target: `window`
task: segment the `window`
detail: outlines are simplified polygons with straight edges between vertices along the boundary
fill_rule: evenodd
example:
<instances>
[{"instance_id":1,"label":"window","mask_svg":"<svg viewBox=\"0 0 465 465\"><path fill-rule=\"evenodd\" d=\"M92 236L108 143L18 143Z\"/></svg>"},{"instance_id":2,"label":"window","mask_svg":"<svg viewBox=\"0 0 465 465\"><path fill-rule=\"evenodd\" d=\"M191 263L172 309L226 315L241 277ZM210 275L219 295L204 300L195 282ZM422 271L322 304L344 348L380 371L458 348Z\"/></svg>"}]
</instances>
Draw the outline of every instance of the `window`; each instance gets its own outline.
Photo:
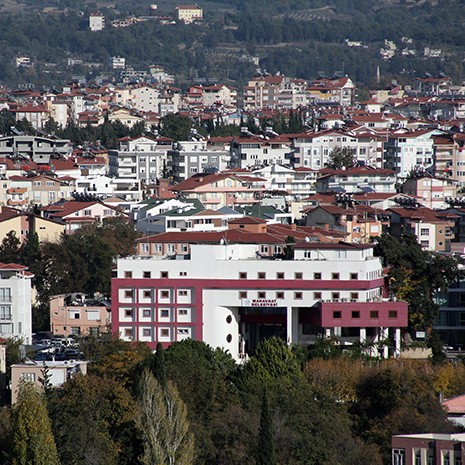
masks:
<instances>
[{"instance_id":1,"label":"window","mask_svg":"<svg viewBox=\"0 0 465 465\"><path fill-rule=\"evenodd\" d=\"M12 315L11 308L10 306L0 306L0 320L10 320L12 319Z\"/></svg>"},{"instance_id":2,"label":"window","mask_svg":"<svg viewBox=\"0 0 465 465\"><path fill-rule=\"evenodd\" d=\"M168 313L170 313L169 309L161 309L160 312L160 317L163 318L169 318L170 314Z\"/></svg>"},{"instance_id":3,"label":"window","mask_svg":"<svg viewBox=\"0 0 465 465\"><path fill-rule=\"evenodd\" d=\"M352 301L357 300L358 300L359 296L359 293L357 292L353 292L351 293L350 294L350 298Z\"/></svg>"},{"instance_id":4,"label":"window","mask_svg":"<svg viewBox=\"0 0 465 465\"><path fill-rule=\"evenodd\" d=\"M417 465L422 465L421 455L421 451L419 450L417 450L416 452L415 450L415 454L414 459L415 457L414 464Z\"/></svg>"},{"instance_id":5,"label":"window","mask_svg":"<svg viewBox=\"0 0 465 465\"><path fill-rule=\"evenodd\" d=\"M151 316L151 310L149 309L143 309L142 312L143 318L150 318Z\"/></svg>"},{"instance_id":6,"label":"window","mask_svg":"<svg viewBox=\"0 0 465 465\"><path fill-rule=\"evenodd\" d=\"M169 291L163 290L160 293L160 295L162 299L166 299L169 298Z\"/></svg>"},{"instance_id":7,"label":"window","mask_svg":"<svg viewBox=\"0 0 465 465\"><path fill-rule=\"evenodd\" d=\"M257 276L258 276L258 279L266 279L266 273L262 272L259 272Z\"/></svg>"},{"instance_id":8,"label":"window","mask_svg":"<svg viewBox=\"0 0 465 465\"><path fill-rule=\"evenodd\" d=\"M302 292L295 292L294 294L294 298L297 300L302 300L303 296Z\"/></svg>"},{"instance_id":9,"label":"window","mask_svg":"<svg viewBox=\"0 0 465 465\"><path fill-rule=\"evenodd\" d=\"M247 279L247 273L245 272L239 272L239 279Z\"/></svg>"},{"instance_id":10,"label":"window","mask_svg":"<svg viewBox=\"0 0 465 465\"><path fill-rule=\"evenodd\" d=\"M389 318L391 319L396 319L398 314L396 310L392 310L390 311L389 312Z\"/></svg>"},{"instance_id":11,"label":"window","mask_svg":"<svg viewBox=\"0 0 465 465\"><path fill-rule=\"evenodd\" d=\"M360 317L360 311L352 311L351 313L351 317L354 319L359 319Z\"/></svg>"},{"instance_id":12,"label":"window","mask_svg":"<svg viewBox=\"0 0 465 465\"><path fill-rule=\"evenodd\" d=\"M246 299L247 297L247 292L245 291L240 291L239 294L239 298L242 299Z\"/></svg>"},{"instance_id":13,"label":"window","mask_svg":"<svg viewBox=\"0 0 465 465\"><path fill-rule=\"evenodd\" d=\"M87 310L87 321L95 321L100 320L100 312L97 310Z\"/></svg>"},{"instance_id":14,"label":"window","mask_svg":"<svg viewBox=\"0 0 465 465\"><path fill-rule=\"evenodd\" d=\"M276 294L276 298L279 299L284 299L284 292L277 292Z\"/></svg>"},{"instance_id":15,"label":"window","mask_svg":"<svg viewBox=\"0 0 465 465\"><path fill-rule=\"evenodd\" d=\"M79 327L71 327L70 330L71 330L71 334L74 335L80 335L81 333L81 328Z\"/></svg>"},{"instance_id":16,"label":"window","mask_svg":"<svg viewBox=\"0 0 465 465\"><path fill-rule=\"evenodd\" d=\"M131 290L126 290L124 294L125 296L125 298L132 298L133 296L133 291Z\"/></svg>"},{"instance_id":17,"label":"window","mask_svg":"<svg viewBox=\"0 0 465 465\"><path fill-rule=\"evenodd\" d=\"M143 274L143 278L151 278L151 272L149 271L144 271Z\"/></svg>"},{"instance_id":18,"label":"window","mask_svg":"<svg viewBox=\"0 0 465 465\"><path fill-rule=\"evenodd\" d=\"M188 309L178 309L178 315L181 316L187 316L188 314Z\"/></svg>"},{"instance_id":19,"label":"window","mask_svg":"<svg viewBox=\"0 0 465 465\"><path fill-rule=\"evenodd\" d=\"M132 271L125 271L124 273L124 277L127 278L132 278Z\"/></svg>"},{"instance_id":20,"label":"window","mask_svg":"<svg viewBox=\"0 0 465 465\"><path fill-rule=\"evenodd\" d=\"M299 280L303 279L303 273L299 272L296 272L294 276L295 276L295 279L299 279Z\"/></svg>"},{"instance_id":21,"label":"window","mask_svg":"<svg viewBox=\"0 0 465 465\"><path fill-rule=\"evenodd\" d=\"M181 271L180 273L179 271L179 276L187 276L187 272L183 271Z\"/></svg>"},{"instance_id":22,"label":"window","mask_svg":"<svg viewBox=\"0 0 465 465\"><path fill-rule=\"evenodd\" d=\"M333 319L341 319L342 315L342 312L340 311L333 311Z\"/></svg>"},{"instance_id":23,"label":"window","mask_svg":"<svg viewBox=\"0 0 465 465\"><path fill-rule=\"evenodd\" d=\"M450 453L447 451L443 453L443 465L451 465L450 458Z\"/></svg>"},{"instance_id":24,"label":"window","mask_svg":"<svg viewBox=\"0 0 465 465\"><path fill-rule=\"evenodd\" d=\"M133 332L131 328L126 328L124 331L124 336L127 338L132 338L132 334Z\"/></svg>"},{"instance_id":25,"label":"window","mask_svg":"<svg viewBox=\"0 0 465 465\"><path fill-rule=\"evenodd\" d=\"M162 337L169 337L169 329L165 328L162 328L160 331L161 338Z\"/></svg>"},{"instance_id":26,"label":"window","mask_svg":"<svg viewBox=\"0 0 465 465\"><path fill-rule=\"evenodd\" d=\"M322 298L322 293L320 292L314 292L313 295L314 299L317 300L321 300Z\"/></svg>"},{"instance_id":27,"label":"window","mask_svg":"<svg viewBox=\"0 0 465 465\"><path fill-rule=\"evenodd\" d=\"M338 292L332 292L332 294L331 295L333 300L339 300L340 296L340 293Z\"/></svg>"},{"instance_id":28,"label":"window","mask_svg":"<svg viewBox=\"0 0 465 465\"><path fill-rule=\"evenodd\" d=\"M188 295L188 291L186 290L179 290L178 292L178 296L186 296Z\"/></svg>"},{"instance_id":29,"label":"window","mask_svg":"<svg viewBox=\"0 0 465 465\"><path fill-rule=\"evenodd\" d=\"M133 314L133 310L131 309L125 309L125 317L128 318L132 318Z\"/></svg>"},{"instance_id":30,"label":"window","mask_svg":"<svg viewBox=\"0 0 465 465\"><path fill-rule=\"evenodd\" d=\"M144 290L143 293L143 297L146 298L150 298L152 293L150 290Z\"/></svg>"},{"instance_id":31,"label":"window","mask_svg":"<svg viewBox=\"0 0 465 465\"><path fill-rule=\"evenodd\" d=\"M283 272L278 272L277 275L277 279L284 279L284 275L285 276Z\"/></svg>"},{"instance_id":32,"label":"window","mask_svg":"<svg viewBox=\"0 0 465 465\"><path fill-rule=\"evenodd\" d=\"M89 209L83 211L85 217L86 216L91 216L92 214L91 210L87 210Z\"/></svg>"},{"instance_id":33,"label":"window","mask_svg":"<svg viewBox=\"0 0 465 465\"><path fill-rule=\"evenodd\" d=\"M151 329L149 328L143 328L143 337L150 337L151 335Z\"/></svg>"},{"instance_id":34,"label":"window","mask_svg":"<svg viewBox=\"0 0 465 465\"><path fill-rule=\"evenodd\" d=\"M392 452L392 465L405 465L405 450L403 449L393 449Z\"/></svg>"},{"instance_id":35,"label":"window","mask_svg":"<svg viewBox=\"0 0 465 465\"><path fill-rule=\"evenodd\" d=\"M340 273L332 273L331 276L332 276L332 280L339 280L340 278Z\"/></svg>"},{"instance_id":36,"label":"window","mask_svg":"<svg viewBox=\"0 0 465 465\"><path fill-rule=\"evenodd\" d=\"M185 328L179 328L178 330L178 334L183 335L188 335L189 333L189 329Z\"/></svg>"},{"instance_id":37,"label":"window","mask_svg":"<svg viewBox=\"0 0 465 465\"><path fill-rule=\"evenodd\" d=\"M321 280L322 278L322 274L319 272L315 273L314 274L314 280Z\"/></svg>"},{"instance_id":38,"label":"window","mask_svg":"<svg viewBox=\"0 0 465 465\"><path fill-rule=\"evenodd\" d=\"M258 292L258 299L265 299L266 297L266 293L264 292Z\"/></svg>"},{"instance_id":39,"label":"window","mask_svg":"<svg viewBox=\"0 0 465 465\"><path fill-rule=\"evenodd\" d=\"M21 373L20 380L22 381L31 382L35 382L35 373Z\"/></svg>"},{"instance_id":40,"label":"window","mask_svg":"<svg viewBox=\"0 0 465 465\"><path fill-rule=\"evenodd\" d=\"M0 302L10 302L12 301L11 292L11 288L0 288Z\"/></svg>"},{"instance_id":41,"label":"window","mask_svg":"<svg viewBox=\"0 0 465 465\"><path fill-rule=\"evenodd\" d=\"M421 228L420 233L423 236L429 236L429 229L427 228Z\"/></svg>"},{"instance_id":42,"label":"window","mask_svg":"<svg viewBox=\"0 0 465 465\"><path fill-rule=\"evenodd\" d=\"M374 310L370 311L370 318L375 319L375 318L379 318L379 312L377 311L372 311Z\"/></svg>"},{"instance_id":43,"label":"window","mask_svg":"<svg viewBox=\"0 0 465 465\"><path fill-rule=\"evenodd\" d=\"M353 280L358 280L358 273L350 273L350 279Z\"/></svg>"},{"instance_id":44,"label":"window","mask_svg":"<svg viewBox=\"0 0 465 465\"><path fill-rule=\"evenodd\" d=\"M168 278L169 274L168 275L168 271L161 271L160 276L162 278Z\"/></svg>"},{"instance_id":45,"label":"window","mask_svg":"<svg viewBox=\"0 0 465 465\"><path fill-rule=\"evenodd\" d=\"M80 312L78 311L71 311L70 314L70 319L80 319Z\"/></svg>"}]
</instances>

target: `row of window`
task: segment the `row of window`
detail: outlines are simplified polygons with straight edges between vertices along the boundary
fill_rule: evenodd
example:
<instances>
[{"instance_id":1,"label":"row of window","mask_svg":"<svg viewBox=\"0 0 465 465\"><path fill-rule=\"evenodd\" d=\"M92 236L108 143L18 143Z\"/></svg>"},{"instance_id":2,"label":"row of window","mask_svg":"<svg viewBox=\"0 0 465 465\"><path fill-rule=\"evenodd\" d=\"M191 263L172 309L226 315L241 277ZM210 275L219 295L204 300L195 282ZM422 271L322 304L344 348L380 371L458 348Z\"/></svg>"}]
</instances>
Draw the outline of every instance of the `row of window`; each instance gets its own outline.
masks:
<instances>
[{"instance_id":1,"label":"row of window","mask_svg":"<svg viewBox=\"0 0 465 465\"><path fill-rule=\"evenodd\" d=\"M169 308L160 308L159 311L159 318L170 318L173 311ZM148 309L142 309L142 318L151 318L154 313L154 309L146 308ZM132 308L125 308L124 311L124 316L127 318L133 318L136 312L136 310ZM183 308L179 308L177 312L178 316L183 317L189 315L191 309Z\"/></svg>"},{"instance_id":2,"label":"row of window","mask_svg":"<svg viewBox=\"0 0 465 465\"><path fill-rule=\"evenodd\" d=\"M370 310L369 315L370 319L378 319L379 317L379 311L377 310ZM398 314L397 310L389 310L388 315L389 319L396 319L398 318ZM340 310L334 310L332 315L333 319L341 319L342 317L342 311ZM351 313L351 318L354 319L360 319L360 311L356 310L352 310Z\"/></svg>"},{"instance_id":3,"label":"row of window","mask_svg":"<svg viewBox=\"0 0 465 465\"><path fill-rule=\"evenodd\" d=\"M157 328L142 328L142 337L146 338L150 338L154 337L154 334ZM171 338L171 328L158 328L158 333L160 338ZM190 335L190 328L177 328L177 332L178 336L185 337ZM134 330L131 328L124 328L123 333L124 337L134 339Z\"/></svg>"},{"instance_id":4,"label":"row of window","mask_svg":"<svg viewBox=\"0 0 465 465\"><path fill-rule=\"evenodd\" d=\"M257 299L265 299L270 298L270 294L264 291L257 292ZM247 299L250 294L246 291L239 291L239 299ZM350 300L354 301L358 300L359 296L359 292L350 292ZM285 292L279 291L275 293L275 299L285 299ZM331 300L340 300L340 292L331 292ZM322 300L322 292L313 292L313 299L318 300ZM303 299L303 292L294 292L294 299L299 300Z\"/></svg>"},{"instance_id":5,"label":"row of window","mask_svg":"<svg viewBox=\"0 0 465 465\"><path fill-rule=\"evenodd\" d=\"M322 272L313 272L313 280L322 280ZM331 273L331 280L340 280L340 273L336 272ZM267 279L267 274L264 272L257 272L257 279ZM248 279L248 272L239 272L239 279ZM285 272L276 272L276 279L285 279ZM294 272L294 279L303 279L303 272ZM358 273L350 273L349 276L351 280L358 280Z\"/></svg>"},{"instance_id":6,"label":"row of window","mask_svg":"<svg viewBox=\"0 0 465 465\"><path fill-rule=\"evenodd\" d=\"M160 289L159 294L160 299L166 299L170 298L170 291L168 290L161 290ZM124 297L130 299L134 298L134 289L129 289L131 290L125 290L124 293ZM143 298L152 298L154 290L152 289L150 290L143 290ZM178 290L177 294L179 298L180 297L186 297L190 294L188 290Z\"/></svg>"}]
</instances>

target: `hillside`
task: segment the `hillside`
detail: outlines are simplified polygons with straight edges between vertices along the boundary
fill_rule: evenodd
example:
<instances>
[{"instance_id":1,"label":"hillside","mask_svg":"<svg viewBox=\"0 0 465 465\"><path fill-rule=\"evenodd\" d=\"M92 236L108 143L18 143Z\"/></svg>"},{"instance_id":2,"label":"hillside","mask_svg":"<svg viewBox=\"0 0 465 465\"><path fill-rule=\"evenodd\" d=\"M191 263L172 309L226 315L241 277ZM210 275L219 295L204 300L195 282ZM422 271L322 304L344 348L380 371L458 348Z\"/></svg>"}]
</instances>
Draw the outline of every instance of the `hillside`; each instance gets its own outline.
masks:
<instances>
[{"instance_id":1,"label":"hillside","mask_svg":"<svg viewBox=\"0 0 465 465\"><path fill-rule=\"evenodd\" d=\"M373 81L378 65L384 78L403 76L407 81L411 76L444 71L460 82L463 77L463 55L465 51L465 37L460 19L463 7L460 0L384 0L380 2L372 0L298 0L292 1L272 0L198 1L204 9L204 23L191 25L163 24L153 18L127 28L113 28L110 21L131 16L148 18L150 2L138 0L99 1L92 3L74 0L4 0L1 5L0 26L3 32L0 42L0 57L5 64L0 71L0 81L9 84L29 83L41 85L50 85L61 82L76 74L109 74L108 61L111 56L125 56L127 64L143 70L152 64L163 65L168 72L176 75L181 86L195 79L220 80L241 86L258 68L252 62L254 57L260 59L260 69L311 79L320 71L328 73L343 71L351 75L358 84L367 85ZM93 34L88 27L88 15L98 9L105 15L107 27L102 31ZM165 0L158 3L159 16L174 16L174 9L178 2ZM19 55L29 56L33 67L16 69L13 59ZM386 49L385 40L391 41L395 46L393 56L383 57L379 50ZM100 68L93 68L87 63L102 63Z\"/></svg>"}]
</instances>

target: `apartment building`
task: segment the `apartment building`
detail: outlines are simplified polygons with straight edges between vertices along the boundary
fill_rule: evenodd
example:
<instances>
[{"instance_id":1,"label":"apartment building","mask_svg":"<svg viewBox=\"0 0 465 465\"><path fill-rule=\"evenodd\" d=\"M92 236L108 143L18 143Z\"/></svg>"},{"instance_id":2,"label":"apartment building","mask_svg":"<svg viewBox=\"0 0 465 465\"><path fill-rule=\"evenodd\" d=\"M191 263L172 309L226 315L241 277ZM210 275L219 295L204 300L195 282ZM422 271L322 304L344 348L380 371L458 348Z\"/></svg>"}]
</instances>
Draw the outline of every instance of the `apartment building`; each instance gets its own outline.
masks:
<instances>
[{"instance_id":1,"label":"apartment building","mask_svg":"<svg viewBox=\"0 0 465 465\"><path fill-rule=\"evenodd\" d=\"M55 296L50 299L50 326L52 335L68 336L89 335L96 335L110 330L111 320L111 310L109 301L102 296L87 296L84 294L75 293Z\"/></svg>"},{"instance_id":2,"label":"apartment building","mask_svg":"<svg viewBox=\"0 0 465 465\"><path fill-rule=\"evenodd\" d=\"M221 145L210 144L208 140L203 140L199 137L195 137L196 140L185 141L181 141L167 153L168 159L168 170L174 181L180 182L186 180L192 176L204 172L209 173L226 170L230 162L230 151Z\"/></svg>"},{"instance_id":3,"label":"apartment building","mask_svg":"<svg viewBox=\"0 0 465 465\"><path fill-rule=\"evenodd\" d=\"M423 129L412 131L401 131L390 133L384 146L385 150L384 155L384 167L396 171L399 177L406 178L414 169L421 169L425 170L432 167L434 162L433 155L433 137L444 133L438 130Z\"/></svg>"},{"instance_id":4,"label":"apartment building","mask_svg":"<svg viewBox=\"0 0 465 465\"><path fill-rule=\"evenodd\" d=\"M135 180L142 181L146 184L153 184L157 179L162 177L167 169L167 161L168 153L172 148L173 141L170 138L141 136L136 138L124 138L119 140L119 150L109 150L109 175L120 179Z\"/></svg>"},{"instance_id":5,"label":"apartment building","mask_svg":"<svg viewBox=\"0 0 465 465\"><path fill-rule=\"evenodd\" d=\"M32 312L31 308L32 296L32 289L31 282L33 275L29 272L27 267L12 263L0 263L0 337L5 338L19 338L23 340L24 344L32 344Z\"/></svg>"}]
</instances>

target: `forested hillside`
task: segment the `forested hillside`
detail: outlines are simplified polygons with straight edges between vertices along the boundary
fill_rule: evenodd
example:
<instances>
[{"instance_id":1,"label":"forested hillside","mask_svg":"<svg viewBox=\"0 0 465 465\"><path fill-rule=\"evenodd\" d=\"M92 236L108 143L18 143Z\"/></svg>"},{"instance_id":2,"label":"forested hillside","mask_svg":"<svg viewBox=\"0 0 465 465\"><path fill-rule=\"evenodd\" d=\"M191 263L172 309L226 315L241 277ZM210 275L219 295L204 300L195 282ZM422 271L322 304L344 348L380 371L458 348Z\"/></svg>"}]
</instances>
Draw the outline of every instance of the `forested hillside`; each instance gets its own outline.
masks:
<instances>
[{"instance_id":1,"label":"forested hillside","mask_svg":"<svg viewBox=\"0 0 465 465\"><path fill-rule=\"evenodd\" d=\"M29 82L48 85L61 82L76 74L95 75L109 71L108 59L113 56L126 57L126 63L136 68L145 69L152 64L163 65L167 72L175 74L179 84L183 85L198 77L241 85L257 70L249 59L259 57L261 70L312 79L321 71L331 74L336 71L346 72L360 85L369 85L374 79L379 65L383 77L404 76L407 81L413 76L443 71L458 81L462 81L465 40L461 24L462 3L458 0L421 1L329 0L263 1L198 1L205 11L203 24L162 24L154 18L127 28L113 28L110 21L132 15L148 18L150 2L138 0L87 3L73 0L10 0L2 3L0 57L4 65L0 70L0 81L10 84ZM88 25L88 15L97 9L105 15L107 27L101 32L90 32ZM386 39L397 45L397 53L389 60L382 60L380 53ZM175 1L158 2L158 15L174 17ZM33 67L23 69L15 67L14 58L19 54L30 56ZM425 48L441 50L440 56L432 57L425 53ZM349 48L345 39L362 42L359 46ZM102 63L102 68L86 67L85 62ZM85 63L71 64L67 59L81 60Z\"/></svg>"}]
</instances>

